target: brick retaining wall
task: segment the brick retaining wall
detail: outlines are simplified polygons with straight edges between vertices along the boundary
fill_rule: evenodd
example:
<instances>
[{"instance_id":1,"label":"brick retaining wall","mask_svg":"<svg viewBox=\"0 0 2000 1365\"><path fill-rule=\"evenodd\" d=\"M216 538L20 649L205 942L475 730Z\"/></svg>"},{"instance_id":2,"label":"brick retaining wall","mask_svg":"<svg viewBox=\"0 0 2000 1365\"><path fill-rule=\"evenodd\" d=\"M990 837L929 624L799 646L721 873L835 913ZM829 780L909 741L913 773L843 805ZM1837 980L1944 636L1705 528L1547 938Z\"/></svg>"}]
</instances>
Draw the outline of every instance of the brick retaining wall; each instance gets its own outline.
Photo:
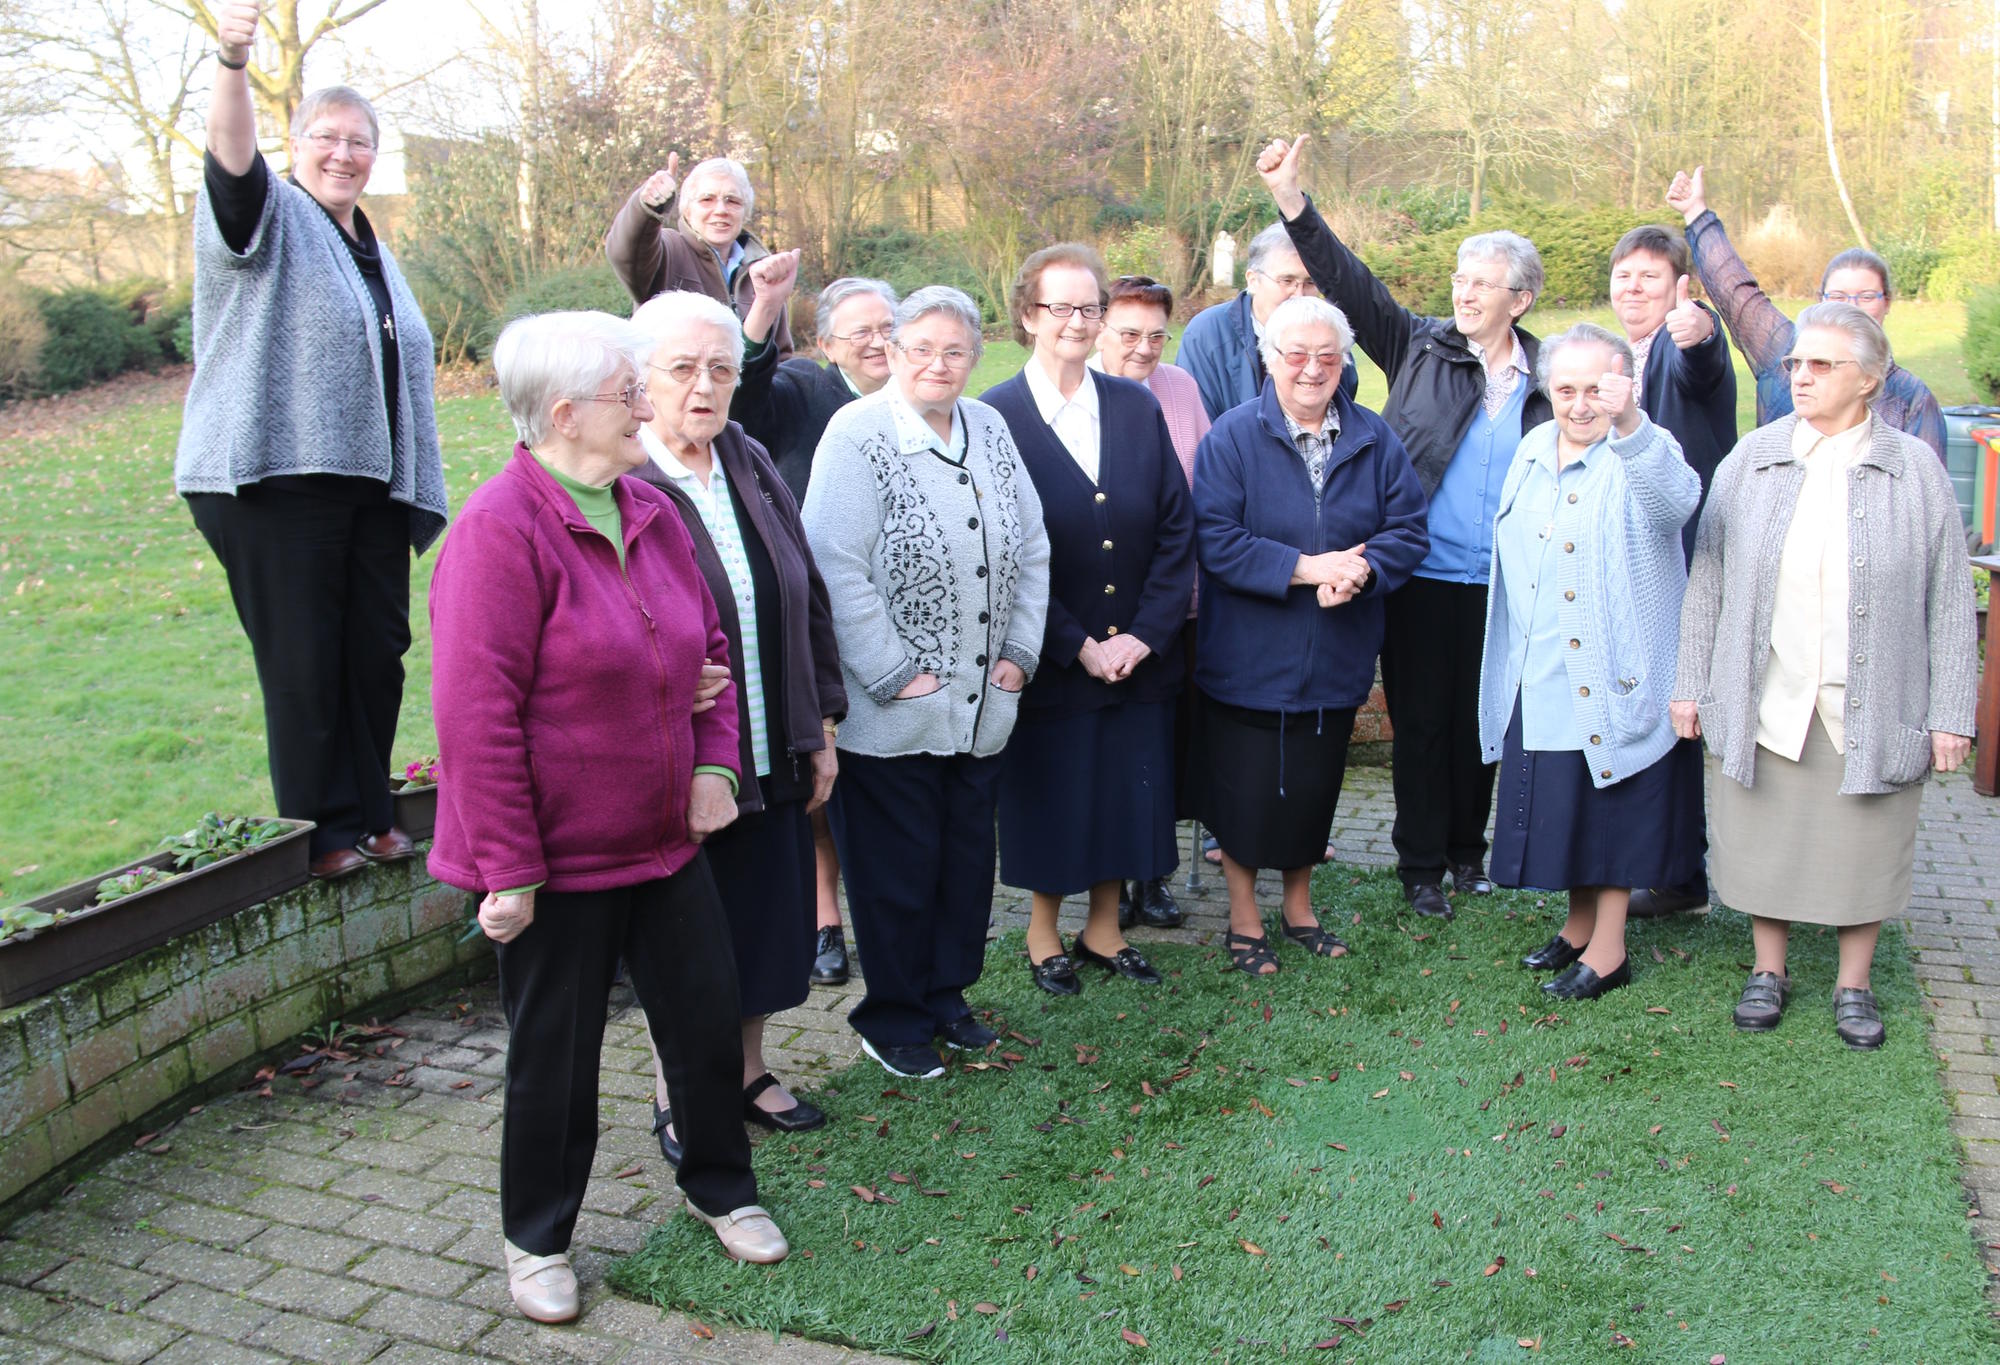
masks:
<instances>
[{"instance_id":1,"label":"brick retaining wall","mask_svg":"<svg viewBox=\"0 0 2000 1365\"><path fill-rule=\"evenodd\" d=\"M483 937L460 943L467 924L468 894L431 880L419 859L368 868L336 882L311 884L93 974L36 1000L0 1012L0 1210L69 1164L193 1090L228 1079L255 1059L277 1060L282 1046L334 1019L357 1022L441 981L471 980L490 974L494 957Z\"/></svg>"}]
</instances>

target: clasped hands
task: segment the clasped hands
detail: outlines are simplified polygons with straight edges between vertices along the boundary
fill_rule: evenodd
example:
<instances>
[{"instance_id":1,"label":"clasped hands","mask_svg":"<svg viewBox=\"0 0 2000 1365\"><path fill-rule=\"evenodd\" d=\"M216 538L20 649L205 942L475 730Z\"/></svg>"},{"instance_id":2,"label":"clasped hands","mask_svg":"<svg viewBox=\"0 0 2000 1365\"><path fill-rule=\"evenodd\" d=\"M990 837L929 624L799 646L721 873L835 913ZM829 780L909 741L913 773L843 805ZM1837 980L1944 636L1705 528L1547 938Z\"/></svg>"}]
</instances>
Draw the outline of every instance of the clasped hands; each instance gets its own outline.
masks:
<instances>
[{"instance_id":1,"label":"clasped hands","mask_svg":"<svg viewBox=\"0 0 2000 1365\"><path fill-rule=\"evenodd\" d=\"M1130 634L1108 636L1102 641L1087 636L1076 658L1089 675L1107 683L1117 683L1127 678L1152 652L1145 642Z\"/></svg>"},{"instance_id":2,"label":"clasped hands","mask_svg":"<svg viewBox=\"0 0 2000 1365\"><path fill-rule=\"evenodd\" d=\"M1329 551L1314 555L1301 554L1292 575L1291 585L1315 587L1318 604L1324 608L1337 607L1355 599L1366 586L1373 572L1364 555L1366 545L1362 543L1344 551Z\"/></svg>"}]
</instances>

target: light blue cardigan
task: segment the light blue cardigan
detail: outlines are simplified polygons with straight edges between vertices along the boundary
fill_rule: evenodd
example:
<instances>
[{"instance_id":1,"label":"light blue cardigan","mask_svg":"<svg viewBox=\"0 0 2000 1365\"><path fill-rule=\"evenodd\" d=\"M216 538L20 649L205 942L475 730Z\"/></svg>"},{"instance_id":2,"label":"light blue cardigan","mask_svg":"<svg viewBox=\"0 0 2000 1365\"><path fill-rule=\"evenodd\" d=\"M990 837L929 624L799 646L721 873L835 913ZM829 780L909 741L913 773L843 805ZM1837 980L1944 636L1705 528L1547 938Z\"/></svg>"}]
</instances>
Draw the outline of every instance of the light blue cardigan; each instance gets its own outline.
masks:
<instances>
[{"instance_id":1,"label":"light blue cardigan","mask_svg":"<svg viewBox=\"0 0 2000 1365\"><path fill-rule=\"evenodd\" d=\"M1700 500L1700 482L1671 434L1644 417L1636 433L1608 442L1615 459L1594 461L1557 511L1552 533L1557 543L1556 572L1539 590L1564 593L1560 614L1565 637L1579 643L1564 653L1577 727L1594 785L1604 787L1640 772L1666 754L1675 741L1667 709L1674 685L1681 608L1687 581L1680 531ZM1497 763L1520 683L1504 639L1509 616L1495 535L1479 693L1480 740L1484 762ZM1522 440L1502 489L1498 519L1509 517L1531 461L1549 453L1557 440L1556 421L1535 426Z\"/></svg>"}]
</instances>

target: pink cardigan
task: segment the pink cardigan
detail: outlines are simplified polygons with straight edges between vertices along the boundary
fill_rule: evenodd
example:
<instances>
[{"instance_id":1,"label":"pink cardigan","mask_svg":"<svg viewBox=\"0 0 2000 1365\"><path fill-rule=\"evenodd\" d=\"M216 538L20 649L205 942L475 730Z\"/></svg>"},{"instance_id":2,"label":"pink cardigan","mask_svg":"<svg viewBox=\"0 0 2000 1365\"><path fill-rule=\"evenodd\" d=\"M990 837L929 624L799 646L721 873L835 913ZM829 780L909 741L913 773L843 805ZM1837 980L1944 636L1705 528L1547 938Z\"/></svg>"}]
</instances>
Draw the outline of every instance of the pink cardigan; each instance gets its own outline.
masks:
<instances>
[{"instance_id":1,"label":"pink cardigan","mask_svg":"<svg viewBox=\"0 0 2000 1365\"><path fill-rule=\"evenodd\" d=\"M623 572L613 547L526 449L518 445L507 467L468 497L441 550L430 590L433 649L432 694L443 774L430 872L441 881L477 892L539 884L553 892L609 889L671 875L699 850L685 829L693 768L712 764L738 773L737 708L728 697L699 715L690 712L703 658L726 664L729 644L682 522L664 493L630 476L614 485L627 552Z\"/></svg>"},{"instance_id":2,"label":"pink cardigan","mask_svg":"<svg viewBox=\"0 0 2000 1365\"><path fill-rule=\"evenodd\" d=\"M1195 380L1187 371L1165 362L1156 366L1146 382L1163 409L1172 445L1192 489L1197 447L1212 426ZM1198 603L1198 574L1197 589L1191 594L1189 616L1195 616Z\"/></svg>"}]
</instances>

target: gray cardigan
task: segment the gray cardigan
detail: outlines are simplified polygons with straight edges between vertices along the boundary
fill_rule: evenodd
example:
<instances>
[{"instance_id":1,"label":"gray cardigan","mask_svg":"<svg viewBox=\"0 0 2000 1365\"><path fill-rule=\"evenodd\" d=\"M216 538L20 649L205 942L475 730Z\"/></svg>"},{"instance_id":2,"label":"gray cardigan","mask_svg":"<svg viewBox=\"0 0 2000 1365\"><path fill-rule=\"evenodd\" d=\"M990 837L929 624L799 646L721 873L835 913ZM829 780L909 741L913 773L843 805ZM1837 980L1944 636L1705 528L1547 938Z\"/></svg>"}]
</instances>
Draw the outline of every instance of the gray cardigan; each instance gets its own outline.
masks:
<instances>
[{"instance_id":1,"label":"gray cardigan","mask_svg":"<svg viewBox=\"0 0 2000 1365\"><path fill-rule=\"evenodd\" d=\"M1850 592L1847 742L1842 794L1884 793L1922 781L1932 769L1931 732L1973 734L1977 668L1970 575L1954 492L1930 447L1872 416L1869 449L1849 475L1850 515L1847 526ZM1798 417L1792 414L1748 434L1719 466L1701 522L1682 617L1675 699L1697 701L1704 738L1728 777L1750 788L1754 777L1758 709L1769 655L1780 557L1806 473L1791 444Z\"/></svg>"},{"instance_id":2,"label":"gray cardigan","mask_svg":"<svg viewBox=\"0 0 2000 1365\"><path fill-rule=\"evenodd\" d=\"M933 437L896 422L894 382L835 413L819 443L801 517L830 600L850 709L837 737L840 749L876 756L999 752L1011 733L1021 697L989 683L990 668L1002 658L1015 662L1031 681L1039 659L1049 592L1049 549L1040 502L1003 419L987 404L961 398L956 409L967 439L963 468L928 449ZM894 695L924 671L939 676L943 685L934 692L903 700Z\"/></svg>"},{"instance_id":3,"label":"gray cardigan","mask_svg":"<svg viewBox=\"0 0 2000 1365\"><path fill-rule=\"evenodd\" d=\"M445 529L447 506L433 403L434 345L421 311L385 244L379 248L400 350L396 444L392 454L385 406L371 397L383 392L381 347L370 293L337 228L308 192L272 173L259 226L240 256L225 244L204 191L195 209L194 366L174 468L178 493L229 493L270 476L322 473L373 478L388 483L391 498L410 507L410 542L420 553Z\"/></svg>"},{"instance_id":4,"label":"gray cardigan","mask_svg":"<svg viewBox=\"0 0 2000 1365\"><path fill-rule=\"evenodd\" d=\"M1644 418L1633 435L1608 440L1605 457L1592 459L1566 500L1558 504L1550 533L1561 551L1541 591L1561 595L1560 618L1571 647L1563 651L1575 724L1585 739L1583 753L1594 785L1601 788L1643 771L1674 745L1666 695L1673 674L1686 575L1680 532L1700 498L1700 482L1672 433ZM1479 691L1479 725L1482 757L1497 764L1520 684L1508 643L1508 603L1496 532ZM1530 465L1557 445L1557 425L1553 420L1534 427L1521 441L1502 487L1497 520L1509 518Z\"/></svg>"}]
</instances>

